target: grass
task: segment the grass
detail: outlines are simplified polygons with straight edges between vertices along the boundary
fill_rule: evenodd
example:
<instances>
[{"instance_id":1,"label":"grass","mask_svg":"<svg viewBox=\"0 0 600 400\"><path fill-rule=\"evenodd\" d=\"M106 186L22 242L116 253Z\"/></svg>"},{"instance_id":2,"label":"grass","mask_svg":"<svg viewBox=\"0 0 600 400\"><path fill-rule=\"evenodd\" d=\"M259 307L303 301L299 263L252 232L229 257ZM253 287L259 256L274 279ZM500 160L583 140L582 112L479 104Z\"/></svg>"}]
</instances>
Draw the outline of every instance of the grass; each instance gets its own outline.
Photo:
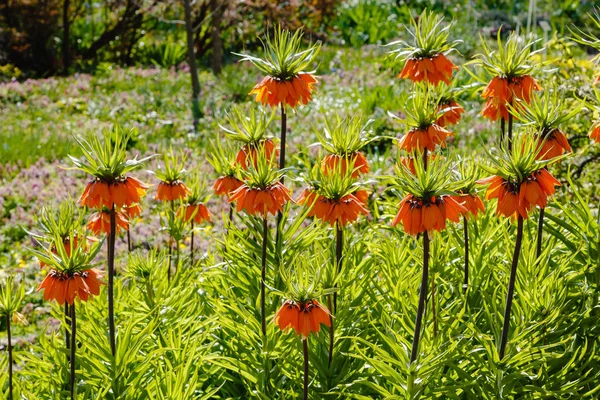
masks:
<instances>
[{"instance_id":1,"label":"grass","mask_svg":"<svg viewBox=\"0 0 600 400\"><path fill-rule=\"evenodd\" d=\"M487 201L485 215L471 223L471 284L467 292L462 292L462 225L451 226L432 240L431 278L435 283L435 300L428 299L418 364L409 365L408 360L413 333L422 258L421 242L390 226L400 196L387 177L396 159L397 149L387 138L369 148L372 177L371 215L346 231L334 361L328 368L328 333L310 338L310 398L388 398L475 399L598 398L600 377L600 347L598 325L600 266L597 163L588 166L577 180L567 167L552 168L564 184L548 209L543 257L535 259L536 216L527 220L514 300L507 356L500 362L497 352L516 226L494 215L495 204ZM198 265L190 265L185 243L176 279L166 281L166 264L158 264L145 279L129 270L124 239L117 239L116 309L118 338L116 358L110 355L106 323L106 290L92 301L78 304L77 392L80 399L188 399L299 398L302 385L302 352L300 339L268 325L266 340L260 336L259 279L261 251L260 222L242 214L235 216L235 224L226 235L221 218L229 210L222 198L208 201L214 223L196 234L203 250ZM66 169L65 154L77 154L70 134L94 135L114 123L137 130L131 154L161 153L171 145L189 152L188 168L213 179L215 175L205 161L206 142L217 137L221 120L233 102L249 103L246 94L259 77L248 65L228 65L222 77L201 73L204 117L197 135L190 130L189 78L185 71L154 69L105 69L97 74L0 85L0 102L4 115L0 157L2 161L0 197L0 275L19 275L28 289L23 313L31 325L13 327L16 344L16 398L64 398L68 392L68 365L63 340L63 311L32 291L44 276L26 248L32 245L21 227L35 229L34 214L43 206L79 196L88 177ZM388 111L397 112L409 85L394 80L397 67L384 60L386 49L370 46L357 49L324 47L318 68L321 83L313 103L290 115L290 184L297 193L302 185L297 179L316 153L307 146L316 141L314 133L333 112L374 117L373 134L397 137L404 129L387 116ZM299 257L322 267L323 287L331 287L334 230L304 217L302 208L291 204L284 215L288 221L280 258L269 248L267 310L269 322L283 299L276 290L285 290L279 273L297 269ZM455 130L456 137L444 154L483 157L483 147L494 143L497 128L481 120L478 95L467 90L460 96L467 113ZM591 91L567 76L590 82L589 62L580 56L560 62L562 53L550 50L562 74L544 73L540 78L543 88L558 87L566 97ZM151 194L132 232L138 253L153 247L165 249L166 236L159 230L164 211ZM569 137L585 135L592 121L585 112L571 121ZM576 165L597 150L583 140L566 164ZM7 374L0 374L0 392L6 390ZM459 84L473 84L467 74L460 74ZM141 180L157 183L152 176L140 171ZM1 357L0 370L6 369L6 357ZM157 169L156 159L146 167Z\"/></svg>"}]
</instances>

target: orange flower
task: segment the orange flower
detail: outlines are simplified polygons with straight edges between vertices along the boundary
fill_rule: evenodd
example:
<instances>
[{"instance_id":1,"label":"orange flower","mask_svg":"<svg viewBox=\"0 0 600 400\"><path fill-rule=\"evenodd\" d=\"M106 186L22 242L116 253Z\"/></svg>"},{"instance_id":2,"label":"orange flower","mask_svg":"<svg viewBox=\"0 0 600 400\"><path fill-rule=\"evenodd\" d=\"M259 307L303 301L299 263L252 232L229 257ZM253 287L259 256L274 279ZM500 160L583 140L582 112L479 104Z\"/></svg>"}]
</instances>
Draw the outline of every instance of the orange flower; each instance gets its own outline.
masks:
<instances>
[{"instance_id":1,"label":"orange flower","mask_svg":"<svg viewBox=\"0 0 600 400\"><path fill-rule=\"evenodd\" d=\"M136 203L131 205L124 208L123 211L128 218L129 219L134 218L141 215L142 209L140 205L141 204Z\"/></svg>"},{"instance_id":2,"label":"orange flower","mask_svg":"<svg viewBox=\"0 0 600 400\"><path fill-rule=\"evenodd\" d=\"M121 183L121 188L125 193L124 199L121 203L120 199L115 199L114 202L116 207L122 207L123 205L130 206L136 203L140 203L142 197L146 195L146 190L151 186L146 184L133 177L126 177Z\"/></svg>"},{"instance_id":3,"label":"orange flower","mask_svg":"<svg viewBox=\"0 0 600 400\"><path fill-rule=\"evenodd\" d=\"M469 213L473 216L476 217L479 212L484 212L485 208L483 202L479 196L472 194L466 194L458 196L454 196L452 197L466 209L460 213L466 217Z\"/></svg>"},{"instance_id":4,"label":"orange flower","mask_svg":"<svg viewBox=\"0 0 600 400\"><path fill-rule=\"evenodd\" d=\"M236 159L236 163L243 167L245 170L248 166L248 160L249 158L253 160L253 164L256 168L257 162L257 158L259 154L264 154L267 159L271 160L274 152L276 152L276 157L280 151L275 149L275 144L272 139L267 139L257 144L245 145L241 148L237 154ZM264 153L259 152L259 146L264 147Z\"/></svg>"},{"instance_id":5,"label":"orange flower","mask_svg":"<svg viewBox=\"0 0 600 400\"><path fill-rule=\"evenodd\" d=\"M335 154L329 154L323 159L322 164L324 172L339 171L337 168L338 162L341 162L341 173L345 175L348 164L353 165L354 169L351 176L352 178L356 178L363 174L369 173L370 167L364 154L358 151L346 156L342 156Z\"/></svg>"},{"instance_id":6,"label":"orange flower","mask_svg":"<svg viewBox=\"0 0 600 400\"><path fill-rule=\"evenodd\" d=\"M415 82L420 82L424 80L434 85L438 84L442 81L449 85L453 70L459 68L443 54L440 53L432 57L416 58L409 58L406 62L402 70L398 76L398 78L407 78Z\"/></svg>"},{"instance_id":7,"label":"orange flower","mask_svg":"<svg viewBox=\"0 0 600 400\"><path fill-rule=\"evenodd\" d=\"M195 204L187 205L185 209L185 221L189 222L193 219L194 222L199 223L206 221L210 221L210 217L209 212L206 206L201 203Z\"/></svg>"},{"instance_id":8,"label":"orange flower","mask_svg":"<svg viewBox=\"0 0 600 400\"><path fill-rule=\"evenodd\" d=\"M110 234L110 212L104 210L93 214L88 222L87 227L90 230L96 235L103 233ZM115 214L116 220L116 234L118 234L121 228L125 230L129 230L128 217L122 212L117 211Z\"/></svg>"},{"instance_id":9,"label":"orange flower","mask_svg":"<svg viewBox=\"0 0 600 400\"><path fill-rule=\"evenodd\" d=\"M156 199L160 201L174 201L185 198L190 192L186 185L181 181L178 180L173 182L160 182L157 189Z\"/></svg>"},{"instance_id":10,"label":"orange flower","mask_svg":"<svg viewBox=\"0 0 600 400\"><path fill-rule=\"evenodd\" d=\"M453 125L459 122L461 118L461 113L464 113L466 111L454 100L450 100L440 104L438 107L438 111L445 109L447 109L442 116L437 119L436 124L444 127L449 125Z\"/></svg>"},{"instance_id":11,"label":"orange flower","mask_svg":"<svg viewBox=\"0 0 600 400\"><path fill-rule=\"evenodd\" d=\"M265 217L267 213L275 214L282 211L286 202L291 200L290 191L280 182L276 182L265 189L251 188L245 184L241 186L234 192L230 194L229 202L237 202L236 209L237 212L244 210L250 215L261 214Z\"/></svg>"},{"instance_id":12,"label":"orange flower","mask_svg":"<svg viewBox=\"0 0 600 400\"><path fill-rule=\"evenodd\" d=\"M103 207L112 208L113 204L117 207L128 206L135 203L139 203L149 186L132 177L125 177L127 178L109 184L96 178L87 184L85 189L78 201L80 205L98 209Z\"/></svg>"},{"instance_id":13,"label":"orange flower","mask_svg":"<svg viewBox=\"0 0 600 400\"><path fill-rule=\"evenodd\" d=\"M366 207L366 202L368 198L368 194L365 190L360 190L336 200L337 199L330 199L306 189L302 194L298 201L299 204L306 204L312 207L307 216L314 216L325 222L329 222L332 226L337 222L338 224L345 225L356 221L361 214L368 215L369 211Z\"/></svg>"},{"instance_id":14,"label":"orange flower","mask_svg":"<svg viewBox=\"0 0 600 400\"><path fill-rule=\"evenodd\" d=\"M305 188L301 193L297 200L296 201L297 204L302 205L312 205L316 200L318 196L316 192L315 191L308 188Z\"/></svg>"},{"instance_id":15,"label":"orange flower","mask_svg":"<svg viewBox=\"0 0 600 400\"><path fill-rule=\"evenodd\" d=\"M484 90L482 96L486 101L482 114L485 117L493 121L502 118L508 121L509 113L507 105L510 104L517 109L518 103L514 100L522 100L529 104L533 90L542 90L533 77L526 75L519 77L513 77L509 79L497 76L493 78Z\"/></svg>"},{"instance_id":16,"label":"orange flower","mask_svg":"<svg viewBox=\"0 0 600 400\"><path fill-rule=\"evenodd\" d=\"M536 205L544 209L547 204L547 197L555 193L555 186L562 185L547 170L542 169L533 173L528 177L519 185L510 182L499 176L494 176L480 180L479 183L491 185L487 188L486 199L498 198L497 211L497 215L503 215L507 217L519 215L525 219L528 219L528 212Z\"/></svg>"},{"instance_id":17,"label":"orange flower","mask_svg":"<svg viewBox=\"0 0 600 400\"><path fill-rule=\"evenodd\" d=\"M109 208L112 207L112 202L107 182L95 179L88 183L78 201L81 206L87 206L91 208L100 208L104 206Z\"/></svg>"},{"instance_id":18,"label":"orange flower","mask_svg":"<svg viewBox=\"0 0 600 400\"><path fill-rule=\"evenodd\" d=\"M222 176L216 180L213 186L214 190L215 190L215 194L220 195L224 195L228 196L235 191L245 183L233 176Z\"/></svg>"},{"instance_id":19,"label":"orange flower","mask_svg":"<svg viewBox=\"0 0 600 400\"><path fill-rule=\"evenodd\" d=\"M461 213L466 212L466 208L458 202L451 196L432 197L429 202L424 202L409 193L400 203L398 212L392 223L395 226L401 222L406 233L410 235L416 235L425 231L430 232L435 230L440 231L446 228L446 219L455 222L459 222Z\"/></svg>"},{"instance_id":20,"label":"orange flower","mask_svg":"<svg viewBox=\"0 0 600 400\"><path fill-rule=\"evenodd\" d=\"M600 122L596 122L592 127L592 129L589 134L590 139L595 141L596 142L600 143Z\"/></svg>"},{"instance_id":21,"label":"orange flower","mask_svg":"<svg viewBox=\"0 0 600 400\"><path fill-rule=\"evenodd\" d=\"M316 300L312 300L305 302L296 302L291 300L287 300L276 313L274 321L282 331L291 328L295 330L296 334L306 338L312 333L318 334L321 323L330 328L330 311Z\"/></svg>"},{"instance_id":22,"label":"orange flower","mask_svg":"<svg viewBox=\"0 0 600 400\"><path fill-rule=\"evenodd\" d=\"M416 128L411 129L400 141L399 144L400 148L410 152L417 150L422 151L426 148L430 151L434 151L436 145L440 145L443 149L446 145L446 138L454 134L437 124L433 124L424 129Z\"/></svg>"},{"instance_id":23,"label":"orange flower","mask_svg":"<svg viewBox=\"0 0 600 400\"><path fill-rule=\"evenodd\" d=\"M317 80L311 74L305 73L300 73L288 80L282 81L270 76L266 77L252 89L249 95L256 94L256 101L260 102L264 105L277 106L282 103L285 103L294 109L300 102L305 105L309 103L312 99L312 93Z\"/></svg>"},{"instance_id":24,"label":"orange flower","mask_svg":"<svg viewBox=\"0 0 600 400\"><path fill-rule=\"evenodd\" d=\"M365 190L358 190L353 193L353 195L364 205L362 206L367 207L368 200L369 196L369 193Z\"/></svg>"},{"instance_id":25,"label":"orange flower","mask_svg":"<svg viewBox=\"0 0 600 400\"><path fill-rule=\"evenodd\" d=\"M540 151L537 158L543 160L547 160L561 155L566 152L570 152L571 148L566 137L562 131L555 129L544 137L540 137Z\"/></svg>"},{"instance_id":26,"label":"orange flower","mask_svg":"<svg viewBox=\"0 0 600 400\"><path fill-rule=\"evenodd\" d=\"M100 285L104 284L100 280L102 277L98 271L94 269L91 269L80 272L76 272L70 275L52 269L38 287L37 291L44 289L44 300L56 300L61 306L66 302L72 305L76 297L83 301L87 301L90 295L99 295L100 291Z\"/></svg>"}]
</instances>

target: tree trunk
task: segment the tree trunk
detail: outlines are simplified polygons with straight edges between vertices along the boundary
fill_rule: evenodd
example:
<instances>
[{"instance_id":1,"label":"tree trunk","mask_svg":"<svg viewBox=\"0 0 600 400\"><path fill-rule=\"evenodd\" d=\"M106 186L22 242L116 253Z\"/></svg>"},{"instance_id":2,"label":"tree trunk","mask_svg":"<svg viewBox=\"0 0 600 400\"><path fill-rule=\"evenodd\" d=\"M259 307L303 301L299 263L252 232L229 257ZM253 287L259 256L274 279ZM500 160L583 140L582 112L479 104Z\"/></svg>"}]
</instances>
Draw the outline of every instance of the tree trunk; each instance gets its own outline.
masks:
<instances>
[{"instance_id":1,"label":"tree trunk","mask_svg":"<svg viewBox=\"0 0 600 400\"><path fill-rule=\"evenodd\" d=\"M212 68L215 75L219 75L221 73L222 65L222 55L223 51L222 44L220 27L226 3L222 3L218 0L210 0L211 20L211 38L213 54L212 55Z\"/></svg>"},{"instance_id":2,"label":"tree trunk","mask_svg":"<svg viewBox=\"0 0 600 400\"><path fill-rule=\"evenodd\" d=\"M89 48L83 51L81 55L83 59L90 60L95 59L99 50L108 45L111 41L115 40L117 36L121 36L127 32L132 26L139 26L143 17L141 10L137 2L130 0L128 0L126 4L125 9L122 16L114 26L105 30L95 42L93 42ZM105 12L105 19L109 18ZM108 12L106 6L104 11Z\"/></svg>"},{"instance_id":3,"label":"tree trunk","mask_svg":"<svg viewBox=\"0 0 600 400\"><path fill-rule=\"evenodd\" d=\"M201 111L199 105L200 86L198 77L198 73L194 48L194 35L192 21L192 14L190 0L183 0L185 16L185 21L187 45L187 52L192 84L192 110L194 130L197 131L198 120L201 118Z\"/></svg>"},{"instance_id":4,"label":"tree trunk","mask_svg":"<svg viewBox=\"0 0 600 400\"><path fill-rule=\"evenodd\" d=\"M70 45L70 25L69 16L70 0L63 0L63 13L62 17L63 33L62 49L63 63L63 71L64 75L68 75L69 70L71 62Z\"/></svg>"}]
</instances>

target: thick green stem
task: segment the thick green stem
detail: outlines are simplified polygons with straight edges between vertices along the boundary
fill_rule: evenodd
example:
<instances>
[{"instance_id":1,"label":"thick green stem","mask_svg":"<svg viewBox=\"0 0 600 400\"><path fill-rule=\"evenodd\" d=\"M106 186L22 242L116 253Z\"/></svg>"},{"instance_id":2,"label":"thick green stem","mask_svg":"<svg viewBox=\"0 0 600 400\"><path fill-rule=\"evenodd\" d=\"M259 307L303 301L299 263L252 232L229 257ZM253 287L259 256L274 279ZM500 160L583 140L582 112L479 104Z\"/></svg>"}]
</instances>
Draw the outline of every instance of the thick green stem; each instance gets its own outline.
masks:
<instances>
[{"instance_id":1,"label":"thick green stem","mask_svg":"<svg viewBox=\"0 0 600 400\"><path fill-rule=\"evenodd\" d=\"M262 248L261 271L261 292L260 299L261 321L261 328L263 336L266 336L266 331L265 290L266 271L267 255L268 226L267 221L266 214L263 219L263 243Z\"/></svg>"},{"instance_id":2,"label":"thick green stem","mask_svg":"<svg viewBox=\"0 0 600 400\"><path fill-rule=\"evenodd\" d=\"M115 356L116 350L114 311L114 278L115 270L114 266L115 256L116 222L116 215L115 206L113 205L110 211L110 229L108 245L108 313L109 335L109 339L112 355Z\"/></svg>"},{"instance_id":3,"label":"thick green stem","mask_svg":"<svg viewBox=\"0 0 600 400\"><path fill-rule=\"evenodd\" d=\"M147 281L145 285L146 287L146 295L148 300L148 304L150 308L154 307L154 299L153 301L154 296L153 289L152 285L150 281Z\"/></svg>"},{"instance_id":4,"label":"thick green stem","mask_svg":"<svg viewBox=\"0 0 600 400\"><path fill-rule=\"evenodd\" d=\"M9 400L13 400L13 351L12 347L11 326L11 318L10 313L6 313L7 335L8 342L7 346L8 356L9 383Z\"/></svg>"},{"instance_id":5,"label":"thick green stem","mask_svg":"<svg viewBox=\"0 0 600 400\"><path fill-rule=\"evenodd\" d=\"M304 368L303 392L303 399L306 400L308 399L308 393L309 371L309 355L308 342L308 338L303 338L302 340L303 346Z\"/></svg>"},{"instance_id":6,"label":"thick green stem","mask_svg":"<svg viewBox=\"0 0 600 400\"><path fill-rule=\"evenodd\" d=\"M505 129L506 122L504 118L501 118L500 121L500 126L501 132L500 141L501 145L504 141L505 139L505 133L506 127Z\"/></svg>"},{"instance_id":7,"label":"thick green stem","mask_svg":"<svg viewBox=\"0 0 600 400\"><path fill-rule=\"evenodd\" d=\"M463 216L463 220L464 242L465 260L464 271L464 275L463 290L466 291L468 287L469 279L469 241L468 222L466 216Z\"/></svg>"},{"instance_id":8,"label":"thick green stem","mask_svg":"<svg viewBox=\"0 0 600 400\"><path fill-rule=\"evenodd\" d=\"M420 289L419 301L418 306L415 324L415 330L413 338L412 348L410 362L414 362L417 358L420 336L423 315L425 308L425 301L427 296L429 260L429 251L430 239L427 231L425 231L423 235L423 264L422 279Z\"/></svg>"},{"instance_id":9,"label":"thick green stem","mask_svg":"<svg viewBox=\"0 0 600 400\"><path fill-rule=\"evenodd\" d=\"M517 234L513 256L510 277L508 287L504 317L504 320L499 353L500 360L502 360L504 356L507 343L510 325L510 316L516 279L518 262L523 234L523 219L519 214L517 222Z\"/></svg>"},{"instance_id":10,"label":"thick green stem","mask_svg":"<svg viewBox=\"0 0 600 400\"><path fill-rule=\"evenodd\" d=\"M71 335L70 358L70 396L71 400L75 400L75 376L76 358L75 354L76 350L76 321L75 302L70 306L71 324Z\"/></svg>"}]
</instances>

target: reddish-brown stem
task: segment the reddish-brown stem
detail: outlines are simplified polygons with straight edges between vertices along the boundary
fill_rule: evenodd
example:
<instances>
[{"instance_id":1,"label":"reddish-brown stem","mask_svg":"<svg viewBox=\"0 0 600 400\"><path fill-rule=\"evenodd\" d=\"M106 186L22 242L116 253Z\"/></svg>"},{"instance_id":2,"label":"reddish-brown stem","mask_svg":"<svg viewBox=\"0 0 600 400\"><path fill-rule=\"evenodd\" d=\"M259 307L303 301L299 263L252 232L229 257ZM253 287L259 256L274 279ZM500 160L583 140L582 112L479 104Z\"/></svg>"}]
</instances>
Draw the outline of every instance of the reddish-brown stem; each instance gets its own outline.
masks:
<instances>
[{"instance_id":1,"label":"reddish-brown stem","mask_svg":"<svg viewBox=\"0 0 600 400\"><path fill-rule=\"evenodd\" d=\"M172 243L170 238L169 237L168 244L168 255L167 272L168 282L170 282L171 273L172 265Z\"/></svg>"},{"instance_id":2,"label":"reddish-brown stem","mask_svg":"<svg viewBox=\"0 0 600 400\"><path fill-rule=\"evenodd\" d=\"M108 313L109 335L109 339L112 355L115 356L116 350L114 311L114 276L115 270L114 266L115 256L116 222L116 212L114 203L110 211L110 229L108 245Z\"/></svg>"},{"instance_id":3,"label":"reddish-brown stem","mask_svg":"<svg viewBox=\"0 0 600 400\"><path fill-rule=\"evenodd\" d=\"M10 313L6 313L7 334L8 344L7 342L8 359L9 381L9 400L13 400L13 352L12 347L11 324L11 318Z\"/></svg>"},{"instance_id":4,"label":"reddish-brown stem","mask_svg":"<svg viewBox=\"0 0 600 400\"><path fill-rule=\"evenodd\" d=\"M469 239L468 224L466 216L463 216L464 243L465 259L464 271L464 275L463 290L466 291L468 287L469 277Z\"/></svg>"},{"instance_id":5,"label":"reddish-brown stem","mask_svg":"<svg viewBox=\"0 0 600 400\"><path fill-rule=\"evenodd\" d=\"M75 396L75 376L76 358L75 354L76 350L76 321L75 302L70 306L71 332L70 360L70 396L71 400L74 400Z\"/></svg>"},{"instance_id":6,"label":"reddish-brown stem","mask_svg":"<svg viewBox=\"0 0 600 400\"><path fill-rule=\"evenodd\" d=\"M341 272L342 267L343 245L343 227L338 223L336 223L336 228L335 257L336 255L335 264L336 271L335 276L336 282L334 286L335 290L333 294L333 314L335 315L337 311L337 299L338 295L337 290L338 287L337 282L338 277Z\"/></svg>"},{"instance_id":7,"label":"reddish-brown stem","mask_svg":"<svg viewBox=\"0 0 600 400\"><path fill-rule=\"evenodd\" d=\"M508 120L508 148L509 152L512 151L512 140L513 122L513 118L512 114L509 113Z\"/></svg>"},{"instance_id":8,"label":"reddish-brown stem","mask_svg":"<svg viewBox=\"0 0 600 400\"><path fill-rule=\"evenodd\" d=\"M537 239L536 254L536 258L539 259L541 255L542 251L543 228L544 223L545 209L546 208L541 208L540 211L538 223Z\"/></svg>"},{"instance_id":9,"label":"reddish-brown stem","mask_svg":"<svg viewBox=\"0 0 600 400\"><path fill-rule=\"evenodd\" d=\"M304 369L303 392L303 399L306 400L308 399L308 393L309 371L309 355L308 342L308 338L304 338L302 339L303 347Z\"/></svg>"},{"instance_id":10,"label":"reddish-brown stem","mask_svg":"<svg viewBox=\"0 0 600 400\"><path fill-rule=\"evenodd\" d=\"M70 316L69 305L66 301L64 305L64 309L65 321L67 326L65 328L65 341L66 349L69 350L70 346L70 338L68 326L70 326ZM69 360L69 356L67 354L67 360Z\"/></svg>"},{"instance_id":11,"label":"reddish-brown stem","mask_svg":"<svg viewBox=\"0 0 600 400\"><path fill-rule=\"evenodd\" d=\"M261 289L260 300L261 322L261 328L263 336L266 336L266 331L265 290L266 271L267 251L268 229L267 219L266 214L263 219L263 243L262 248L261 271Z\"/></svg>"},{"instance_id":12,"label":"reddish-brown stem","mask_svg":"<svg viewBox=\"0 0 600 400\"><path fill-rule=\"evenodd\" d=\"M190 249L191 265L193 268L194 264L194 222L192 218L191 225L191 240Z\"/></svg>"},{"instance_id":13,"label":"reddish-brown stem","mask_svg":"<svg viewBox=\"0 0 600 400\"><path fill-rule=\"evenodd\" d=\"M415 325L410 362L414 362L417 358L423 314L425 309L425 301L427 296L429 260L429 245L430 240L427 230L423 234L423 265L422 278L421 282L419 300L416 318Z\"/></svg>"},{"instance_id":14,"label":"reddish-brown stem","mask_svg":"<svg viewBox=\"0 0 600 400\"><path fill-rule=\"evenodd\" d=\"M519 214L517 222L517 234L513 256L507 294L503 327L499 352L499 357L501 361L505 355L505 351L508 339L508 335L510 326L510 318L517 271L518 262L523 234L523 219Z\"/></svg>"},{"instance_id":15,"label":"reddish-brown stem","mask_svg":"<svg viewBox=\"0 0 600 400\"><path fill-rule=\"evenodd\" d=\"M130 232L131 226L129 226L129 229L128 229L126 234L127 238L128 252L130 252L133 250L133 246L131 237L131 233Z\"/></svg>"},{"instance_id":16,"label":"reddish-brown stem","mask_svg":"<svg viewBox=\"0 0 600 400\"><path fill-rule=\"evenodd\" d=\"M280 170L281 169L285 168L286 140L287 130L287 119L286 106L282 101L281 106L281 122L280 143L279 166ZM279 244L282 229L281 224L283 218L283 214L280 210L277 214L276 223L276 230L275 243ZM283 185L284 182L284 176L282 176L280 181ZM280 248L277 244L275 248Z\"/></svg>"},{"instance_id":17,"label":"reddish-brown stem","mask_svg":"<svg viewBox=\"0 0 600 400\"><path fill-rule=\"evenodd\" d=\"M333 314L330 314L329 318L330 322L329 333L329 344L328 363L328 367L330 367L332 363L334 347L334 325ZM329 310L332 310L332 297L330 293L327 297L328 307Z\"/></svg>"},{"instance_id":18,"label":"reddish-brown stem","mask_svg":"<svg viewBox=\"0 0 600 400\"><path fill-rule=\"evenodd\" d=\"M432 274L431 285L431 306L432 310L433 326L433 335L435 339L437 336L437 314L436 310L435 293L435 276L436 275Z\"/></svg>"}]
</instances>

